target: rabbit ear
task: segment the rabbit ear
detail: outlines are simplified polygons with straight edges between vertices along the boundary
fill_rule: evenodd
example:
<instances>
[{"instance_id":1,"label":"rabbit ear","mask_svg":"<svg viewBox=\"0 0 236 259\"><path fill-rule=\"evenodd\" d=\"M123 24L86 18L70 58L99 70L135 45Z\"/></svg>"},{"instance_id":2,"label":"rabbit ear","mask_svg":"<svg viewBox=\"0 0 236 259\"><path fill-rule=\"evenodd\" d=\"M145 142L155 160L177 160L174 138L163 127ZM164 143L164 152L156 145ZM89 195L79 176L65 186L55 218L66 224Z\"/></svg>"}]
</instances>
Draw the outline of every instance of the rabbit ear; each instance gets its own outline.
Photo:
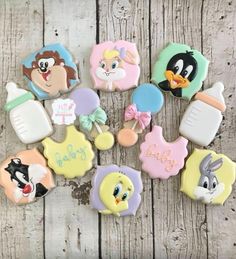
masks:
<instances>
[{"instance_id":1,"label":"rabbit ear","mask_svg":"<svg viewBox=\"0 0 236 259\"><path fill-rule=\"evenodd\" d=\"M126 56L124 57L124 61L131 64L137 64L137 58L135 54L129 51L126 51Z\"/></svg>"},{"instance_id":2,"label":"rabbit ear","mask_svg":"<svg viewBox=\"0 0 236 259\"><path fill-rule=\"evenodd\" d=\"M212 156L210 152L208 155L204 157L205 158L201 161L200 165L200 169L201 173L202 173L208 169L210 162L211 164Z\"/></svg>"},{"instance_id":3,"label":"rabbit ear","mask_svg":"<svg viewBox=\"0 0 236 259\"><path fill-rule=\"evenodd\" d=\"M221 167L223 163L223 158L221 158L213 162L209 165L209 169L212 171L215 171Z\"/></svg>"}]
</instances>

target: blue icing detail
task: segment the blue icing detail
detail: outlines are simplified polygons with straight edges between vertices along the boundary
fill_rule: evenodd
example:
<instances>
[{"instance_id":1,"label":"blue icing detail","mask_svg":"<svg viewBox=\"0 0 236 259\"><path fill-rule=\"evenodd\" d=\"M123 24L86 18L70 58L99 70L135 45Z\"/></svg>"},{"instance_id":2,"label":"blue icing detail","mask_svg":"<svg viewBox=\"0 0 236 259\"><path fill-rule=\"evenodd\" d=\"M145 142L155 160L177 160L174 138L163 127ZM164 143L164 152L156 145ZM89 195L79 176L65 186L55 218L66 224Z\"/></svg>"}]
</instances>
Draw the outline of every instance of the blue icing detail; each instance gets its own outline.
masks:
<instances>
[{"instance_id":1,"label":"blue icing detail","mask_svg":"<svg viewBox=\"0 0 236 259\"><path fill-rule=\"evenodd\" d=\"M74 63L71 55L66 48L62 45L58 43L54 44L48 45L35 52L31 54L26 58L22 61L22 65L23 65L28 68L30 68L32 67L32 63L35 59L36 55L40 53L41 54L46 51L57 51L62 59L64 59L65 63L65 65L71 67L76 71L77 71L77 67L75 63ZM46 92L41 89L31 81L29 81L28 86L31 91L33 91L39 100L50 99L50 96ZM70 88L78 83L79 80L77 78L76 80L72 79L73 80L70 80ZM26 78L29 80L27 77Z\"/></svg>"},{"instance_id":2,"label":"blue icing detail","mask_svg":"<svg viewBox=\"0 0 236 259\"><path fill-rule=\"evenodd\" d=\"M134 90L131 98L132 102L132 104L136 104L138 111L145 112L151 112L152 114L156 113L160 111L163 105L164 101L163 95L162 93L155 85L147 83L144 83L139 86Z\"/></svg>"}]
</instances>

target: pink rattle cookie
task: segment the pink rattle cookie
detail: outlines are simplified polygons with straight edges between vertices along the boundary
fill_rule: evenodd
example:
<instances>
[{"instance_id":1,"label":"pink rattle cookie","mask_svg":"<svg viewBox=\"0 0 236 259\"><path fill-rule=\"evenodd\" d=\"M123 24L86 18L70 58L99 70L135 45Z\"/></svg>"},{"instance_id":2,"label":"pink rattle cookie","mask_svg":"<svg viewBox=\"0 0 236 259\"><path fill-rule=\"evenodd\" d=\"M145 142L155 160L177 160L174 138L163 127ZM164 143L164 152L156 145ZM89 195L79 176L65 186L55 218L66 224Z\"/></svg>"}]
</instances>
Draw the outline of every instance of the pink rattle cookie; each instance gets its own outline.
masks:
<instances>
[{"instance_id":1,"label":"pink rattle cookie","mask_svg":"<svg viewBox=\"0 0 236 259\"><path fill-rule=\"evenodd\" d=\"M94 143L98 150L107 150L111 148L114 144L114 137L112 133L108 131L109 127L106 125L107 117L106 113L100 106L100 101L99 97L96 92L89 88L80 88L74 90L70 95L70 99L73 100L76 105L75 112L76 115L79 116L80 127L82 131L88 132L93 139L94 139Z\"/></svg>"},{"instance_id":2,"label":"pink rattle cookie","mask_svg":"<svg viewBox=\"0 0 236 259\"><path fill-rule=\"evenodd\" d=\"M39 153L37 149L33 149L31 150L26 150L20 152L14 156L9 157L1 163L0 168L0 184L4 189L6 196L13 202L17 204L22 204L29 203L35 201L39 198L44 196L55 186L51 171L47 166L45 158Z\"/></svg>"},{"instance_id":3,"label":"pink rattle cookie","mask_svg":"<svg viewBox=\"0 0 236 259\"><path fill-rule=\"evenodd\" d=\"M145 83L137 87L134 91L131 98L131 102L132 104L128 106L125 110L124 118L125 122L124 124L124 128L118 132L117 137L118 142L121 146L128 147L133 146L138 140L138 133L142 133L142 132L150 123L151 119L151 115L156 113L160 111L163 105L164 100L163 95L159 89L153 84Z\"/></svg>"},{"instance_id":4,"label":"pink rattle cookie","mask_svg":"<svg viewBox=\"0 0 236 259\"><path fill-rule=\"evenodd\" d=\"M167 179L171 176L176 175L184 165L184 160L188 153L187 146L188 140L182 137L180 137L173 142L169 143L164 140L162 133L162 128L158 126L154 126L152 132L148 133L145 137L145 141L140 145L141 152L139 158L142 163L142 169L148 173L151 178L156 178Z\"/></svg>"},{"instance_id":5,"label":"pink rattle cookie","mask_svg":"<svg viewBox=\"0 0 236 259\"><path fill-rule=\"evenodd\" d=\"M143 187L141 177L141 172L126 166L108 165L110 166L99 166L92 180L92 188L90 193L90 197L91 203L93 208L97 209L100 213L105 214L112 214L118 216L135 215L141 201L140 193L142 192Z\"/></svg>"},{"instance_id":6,"label":"pink rattle cookie","mask_svg":"<svg viewBox=\"0 0 236 259\"><path fill-rule=\"evenodd\" d=\"M94 46L92 52L90 59L90 66L91 64L90 72L94 82L94 88L99 89L105 91L124 91L134 87L138 84L138 80L140 75L140 68L139 66L140 58L135 44L127 41L120 40L115 42L110 41L104 42L100 44Z\"/></svg>"}]
</instances>

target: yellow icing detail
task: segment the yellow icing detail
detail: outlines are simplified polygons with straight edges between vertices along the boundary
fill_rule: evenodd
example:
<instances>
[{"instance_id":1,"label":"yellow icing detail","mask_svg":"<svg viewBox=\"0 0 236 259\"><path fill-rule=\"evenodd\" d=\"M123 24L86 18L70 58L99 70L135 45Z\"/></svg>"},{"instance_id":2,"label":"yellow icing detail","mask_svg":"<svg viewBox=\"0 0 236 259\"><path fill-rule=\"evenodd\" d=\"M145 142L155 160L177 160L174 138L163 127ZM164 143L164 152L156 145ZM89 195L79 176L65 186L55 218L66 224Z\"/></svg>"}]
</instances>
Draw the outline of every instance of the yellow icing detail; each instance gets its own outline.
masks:
<instances>
[{"instance_id":1,"label":"yellow icing detail","mask_svg":"<svg viewBox=\"0 0 236 259\"><path fill-rule=\"evenodd\" d=\"M236 174L236 164L223 154L217 154L211 150L206 150L194 149L193 153L187 160L185 169L182 174L181 179L181 191L183 192L191 198L196 200L196 195L193 193L198 185L199 181L201 175L199 167L202 160L210 153L212 154L212 161L216 161L217 159L222 158L223 162L222 166L217 170L214 173L217 178L219 183L224 185L224 190L219 195L212 199L211 204L223 204L230 194L232 190L232 184L234 183Z\"/></svg>"},{"instance_id":2,"label":"yellow icing detail","mask_svg":"<svg viewBox=\"0 0 236 259\"><path fill-rule=\"evenodd\" d=\"M100 185L99 190L99 196L104 205L106 209L105 209L99 212L106 214L113 214L119 216L120 216L120 212L121 212L128 209L128 199L132 196L134 191L134 187L132 181L125 175L119 172L111 172L111 173L105 176ZM115 196L114 195L114 191L117 186L121 187L120 188L120 192ZM125 193L128 195L126 199L122 201L122 196L123 198Z\"/></svg>"},{"instance_id":3,"label":"yellow icing detail","mask_svg":"<svg viewBox=\"0 0 236 259\"><path fill-rule=\"evenodd\" d=\"M54 170L56 174L63 175L67 178L73 178L79 176L83 176L86 172L92 168L92 161L94 157L94 153L91 146L90 142L86 139L84 134L76 130L74 126L72 125L67 127L67 131L66 136L64 141L60 143L54 142L51 138L47 138L42 141L44 148L44 155L48 160L48 165Z\"/></svg>"},{"instance_id":4,"label":"yellow icing detail","mask_svg":"<svg viewBox=\"0 0 236 259\"><path fill-rule=\"evenodd\" d=\"M109 132L103 132L97 136L94 142L94 143L97 148L97 149L102 150L107 150L111 148L114 144L114 136Z\"/></svg>"},{"instance_id":5,"label":"yellow icing detail","mask_svg":"<svg viewBox=\"0 0 236 259\"><path fill-rule=\"evenodd\" d=\"M119 51L115 50L105 50L103 54L104 59L111 59L115 57L118 57L119 55Z\"/></svg>"}]
</instances>

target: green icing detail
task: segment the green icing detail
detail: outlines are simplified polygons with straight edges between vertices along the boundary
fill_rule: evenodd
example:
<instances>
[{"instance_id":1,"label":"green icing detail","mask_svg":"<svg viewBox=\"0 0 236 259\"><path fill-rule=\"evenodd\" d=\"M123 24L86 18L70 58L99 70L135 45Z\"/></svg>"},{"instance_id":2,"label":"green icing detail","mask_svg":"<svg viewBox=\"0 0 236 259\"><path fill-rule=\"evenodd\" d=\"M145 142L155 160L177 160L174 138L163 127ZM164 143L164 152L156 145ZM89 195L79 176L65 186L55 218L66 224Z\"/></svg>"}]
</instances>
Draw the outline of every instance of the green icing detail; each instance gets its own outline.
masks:
<instances>
[{"instance_id":1,"label":"green icing detail","mask_svg":"<svg viewBox=\"0 0 236 259\"><path fill-rule=\"evenodd\" d=\"M193 52L193 56L194 58L197 62L198 66L198 70L194 80L191 81L189 86L187 88L183 88L182 91L182 98L190 100L195 93L199 91L202 86L202 83L205 79L207 75L209 62L199 51L192 49L188 46L183 44L174 43L170 43L160 54L159 58L155 64L154 67L153 71L153 75L151 79L152 82L158 86L159 83L167 79L166 78L164 74L166 70L167 65L171 58L175 55L181 53L186 53L186 51L189 51Z\"/></svg>"},{"instance_id":2,"label":"green icing detail","mask_svg":"<svg viewBox=\"0 0 236 259\"><path fill-rule=\"evenodd\" d=\"M20 96L5 104L4 108L6 111L10 111L11 110L17 106L27 101L27 100L31 100L35 98L33 94L29 92L26 93Z\"/></svg>"}]
</instances>

